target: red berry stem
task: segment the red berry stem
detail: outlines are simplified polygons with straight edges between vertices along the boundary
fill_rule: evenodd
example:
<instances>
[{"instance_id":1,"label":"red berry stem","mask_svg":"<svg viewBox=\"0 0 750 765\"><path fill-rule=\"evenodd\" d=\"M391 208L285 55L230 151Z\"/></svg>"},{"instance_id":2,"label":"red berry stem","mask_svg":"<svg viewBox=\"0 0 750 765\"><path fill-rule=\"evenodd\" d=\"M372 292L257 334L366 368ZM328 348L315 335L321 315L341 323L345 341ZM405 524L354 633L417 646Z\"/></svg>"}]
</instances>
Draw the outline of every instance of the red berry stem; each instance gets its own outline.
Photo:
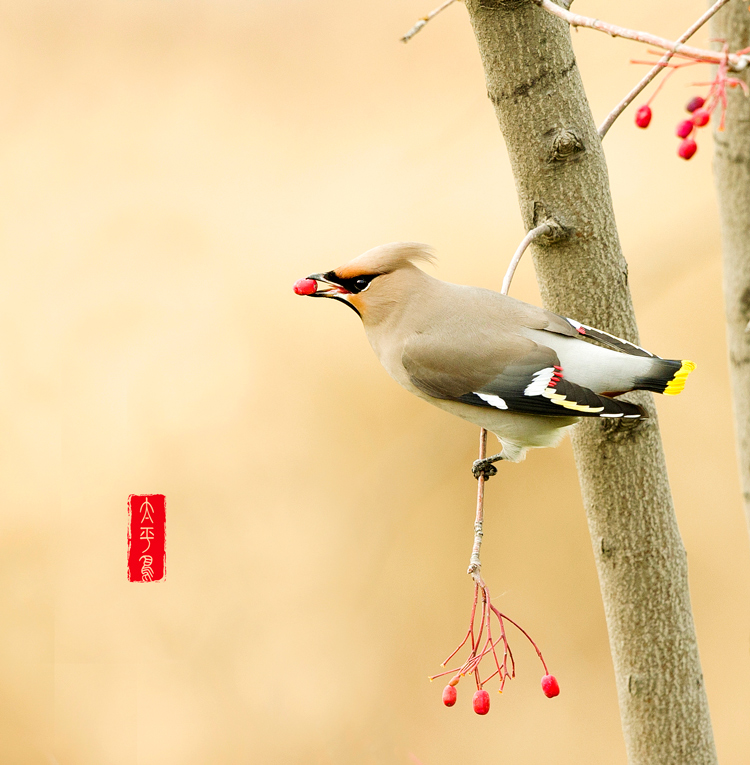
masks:
<instances>
[{"instance_id":1,"label":"red berry stem","mask_svg":"<svg viewBox=\"0 0 750 765\"><path fill-rule=\"evenodd\" d=\"M466 635L463 640L459 645L441 664L443 668L460 650L471 637L473 651L474 647L473 628L475 618L476 608L478 600L478 587L475 587L474 598L471 612L469 629L467 631ZM448 672L441 674L450 674ZM441 675L436 675L434 677L438 677Z\"/></svg>"},{"instance_id":2,"label":"red berry stem","mask_svg":"<svg viewBox=\"0 0 750 765\"><path fill-rule=\"evenodd\" d=\"M542 664L546 674L548 674L548 669L542 653L540 649L535 642L527 632L519 625L514 621L505 615L504 618L506 619L512 624L524 635L534 648Z\"/></svg>"},{"instance_id":3,"label":"red berry stem","mask_svg":"<svg viewBox=\"0 0 750 765\"><path fill-rule=\"evenodd\" d=\"M670 64L666 66L669 70L664 76L659 83L652 94L647 101L646 104L649 105L664 86L669 79L675 72L678 69L687 64Z\"/></svg>"}]
</instances>

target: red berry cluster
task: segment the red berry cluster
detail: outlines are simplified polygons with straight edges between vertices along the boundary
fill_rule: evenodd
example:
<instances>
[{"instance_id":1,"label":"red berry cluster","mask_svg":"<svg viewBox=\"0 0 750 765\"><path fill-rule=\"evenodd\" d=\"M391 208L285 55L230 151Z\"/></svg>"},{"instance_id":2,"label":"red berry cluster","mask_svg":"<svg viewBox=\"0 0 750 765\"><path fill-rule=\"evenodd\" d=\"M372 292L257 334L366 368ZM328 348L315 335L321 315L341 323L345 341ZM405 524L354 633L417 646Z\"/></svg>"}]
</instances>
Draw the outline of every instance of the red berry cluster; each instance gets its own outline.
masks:
<instances>
[{"instance_id":1,"label":"red berry cluster","mask_svg":"<svg viewBox=\"0 0 750 765\"><path fill-rule=\"evenodd\" d=\"M710 119L710 108L703 108L706 103L704 98L696 96L687 103L686 110L693 115L677 124L676 135L682 139L678 149L678 156L686 160L692 159L697 150L697 144L692 135L695 129L706 126ZM637 126L644 129L649 126L652 116L652 111L649 105L645 104L637 110L635 120Z\"/></svg>"},{"instance_id":2,"label":"red berry cluster","mask_svg":"<svg viewBox=\"0 0 750 765\"><path fill-rule=\"evenodd\" d=\"M541 682L543 691L548 698L557 696L560 690L556 679L549 672L541 651L529 634L517 623L493 605L486 583L479 581L475 582L474 597L468 628L463 640L441 665L445 667L468 643L469 653L468 658L463 664L430 677L431 681L439 677L452 676L442 693L442 701L446 707L455 706L457 699L457 685L463 677L473 675L476 688L473 698L473 708L476 714L486 715L490 708L490 697L484 686L488 681L497 676L500 684L499 693L503 692L506 681L515 677L515 662L506 631L506 622L512 625L524 635L535 650L545 672ZM490 664L489 673L483 678L480 673L483 664ZM477 613L481 594L481 613Z\"/></svg>"},{"instance_id":3,"label":"red berry cluster","mask_svg":"<svg viewBox=\"0 0 750 765\"><path fill-rule=\"evenodd\" d=\"M473 695L472 704L474 712L479 715L485 715L489 712L490 706L490 697L488 692L480 687ZM553 698L559 695L560 691L559 683L554 675L546 674L541 681L541 686L544 693L548 698ZM457 700L457 691L456 686L461 678L457 676L453 678L449 684L444 688L442 695L442 699L445 706L450 707L454 706Z\"/></svg>"},{"instance_id":4,"label":"red berry cluster","mask_svg":"<svg viewBox=\"0 0 750 765\"><path fill-rule=\"evenodd\" d=\"M678 156L688 161L697 152L697 144L692 135L695 128L703 127L710 121L710 112L703 108L706 102L704 98L697 96L690 100L686 106L686 110L693 116L682 121L677 125L676 131L676 135L682 139L678 149Z\"/></svg>"},{"instance_id":5,"label":"red berry cluster","mask_svg":"<svg viewBox=\"0 0 750 765\"><path fill-rule=\"evenodd\" d=\"M709 123L712 112L719 106L721 114L717 130L723 131L727 104L727 88L741 87L746 96L750 97L750 88L743 80L729 76L729 58L726 54L723 60L718 66L712 82L692 83L697 86L709 86L706 97L696 96L687 103L686 109L692 116L677 125L676 134L681 140L678 149L678 156L686 160L692 159L697 150L697 143L693 137L695 129L703 127ZM647 103L638 108L635 118L636 125L640 128L647 128L651 122L652 114L650 104L668 79L679 69L695 65L697 60L679 63L667 63L663 65L670 69L649 99ZM737 52L737 55L744 55L750 53L750 47ZM634 61L633 63L653 63L646 61ZM728 54L728 49L725 44L723 53Z\"/></svg>"}]
</instances>

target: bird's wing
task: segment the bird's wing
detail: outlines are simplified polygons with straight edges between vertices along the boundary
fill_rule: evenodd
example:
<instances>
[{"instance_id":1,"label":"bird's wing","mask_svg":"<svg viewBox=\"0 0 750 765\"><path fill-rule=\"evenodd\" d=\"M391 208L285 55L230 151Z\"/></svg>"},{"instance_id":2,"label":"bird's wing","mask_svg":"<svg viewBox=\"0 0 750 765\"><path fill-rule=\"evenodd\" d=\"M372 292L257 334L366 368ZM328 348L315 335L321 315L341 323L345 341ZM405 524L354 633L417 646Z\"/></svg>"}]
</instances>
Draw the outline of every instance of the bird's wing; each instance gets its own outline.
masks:
<instances>
[{"instance_id":1,"label":"bird's wing","mask_svg":"<svg viewBox=\"0 0 750 765\"><path fill-rule=\"evenodd\" d=\"M562 335L584 339L593 340L617 351L630 355L655 358L659 357L643 348L623 339L601 330L581 323L575 320L561 316L545 309L518 301L514 301L519 320L523 325L531 329L538 329Z\"/></svg>"},{"instance_id":2,"label":"bird's wing","mask_svg":"<svg viewBox=\"0 0 750 765\"><path fill-rule=\"evenodd\" d=\"M488 337L479 332L475 336L444 331L438 334L423 333L415 335L405 344L402 354L402 363L412 382L419 390L435 398L462 402L470 405L544 416L587 416L640 418L647 415L640 407L628 402L607 398L565 379L557 354L550 348L518 335L509 335Z\"/></svg>"}]
</instances>

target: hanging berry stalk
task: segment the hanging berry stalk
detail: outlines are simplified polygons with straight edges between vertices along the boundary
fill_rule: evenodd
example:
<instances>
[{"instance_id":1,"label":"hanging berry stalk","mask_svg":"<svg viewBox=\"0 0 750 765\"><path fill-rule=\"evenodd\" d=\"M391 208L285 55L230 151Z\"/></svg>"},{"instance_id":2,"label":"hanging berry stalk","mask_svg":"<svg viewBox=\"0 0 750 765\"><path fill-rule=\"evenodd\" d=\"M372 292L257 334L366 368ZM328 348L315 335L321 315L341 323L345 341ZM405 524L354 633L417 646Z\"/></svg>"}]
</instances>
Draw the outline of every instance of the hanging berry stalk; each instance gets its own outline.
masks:
<instances>
[{"instance_id":1,"label":"hanging berry stalk","mask_svg":"<svg viewBox=\"0 0 750 765\"><path fill-rule=\"evenodd\" d=\"M447 706L454 706L457 695L456 687L463 676L473 675L477 690L474 697L474 709L479 714L486 714L489 710L489 696L485 706L483 701L480 705L481 711L477 708L479 693L487 694L482 688L487 682L497 676L499 681L499 693L503 691L507 680L515 678L515 661L507 636L505 622L510 623L524 635L534 648L543 666L546 678L552 678L557 689L557 693L549 693L543 681L543 690L548 697L556 696L559 692L557 682L549 672L541 651L535 642L521 626L500 611L492 604L489 590L484 583L475 582L475 588L469 627L463 640L441 665L444 667L468 642L469 650L468 657L463 664L430 677L430 681L452 674L452 678L443 691L443 703ZM480 673L480 666L486 657L490 663L490 673L483 679ZM499 635L493 635L493 621L499 631ZM480 613L477 615L480 593L482 602Z\"/></svg>"}]
</instances>

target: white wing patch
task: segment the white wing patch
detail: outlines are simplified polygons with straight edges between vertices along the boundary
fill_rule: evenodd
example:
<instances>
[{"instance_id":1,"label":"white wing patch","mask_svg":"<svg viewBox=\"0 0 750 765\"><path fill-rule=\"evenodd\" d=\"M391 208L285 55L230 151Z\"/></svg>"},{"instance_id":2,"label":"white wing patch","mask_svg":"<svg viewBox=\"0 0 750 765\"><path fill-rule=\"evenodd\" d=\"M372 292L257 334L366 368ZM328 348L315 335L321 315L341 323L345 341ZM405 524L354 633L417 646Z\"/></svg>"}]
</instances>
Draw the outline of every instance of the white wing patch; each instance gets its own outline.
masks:
<instances>
[{"instance_id":1,"label":"white wing patch","mask_svg":"<svg viewBox=\"0 0 750 765\"><path fill-rule=\"evenodd\" d=\"M504 399L496 395L479 393L477 391L476 395L487 403L496 408L503 410L507 410L508 406Z\"/></svg>"},{"instance_id":2,"label":"white wing patch","mask_svg":"<svg viewBox=\"0 0 750 765\"><path fill-rule=\"evenodd\" d=\"M528 384L524 391L524 396L535 396L542 395L547 388L555 372L555 367L547 367L533 373L532 378L532 382Z\"/></svg>"},{"instance_id":3,"label":"white wing patch","mask_svg":"<svg viewBox=\"0 0 750 765\"><path fill-rule=\"evenodd\" d=\"M564 395L557 392L556 387L557 383L562 377L562 369L558 366L544 368L532 374L532 381L524 390L524 396L543 396L552 402L565 408L588 413L603 412L604 406L593 407L570 400Z\"/></svg>"}]
</instances>

